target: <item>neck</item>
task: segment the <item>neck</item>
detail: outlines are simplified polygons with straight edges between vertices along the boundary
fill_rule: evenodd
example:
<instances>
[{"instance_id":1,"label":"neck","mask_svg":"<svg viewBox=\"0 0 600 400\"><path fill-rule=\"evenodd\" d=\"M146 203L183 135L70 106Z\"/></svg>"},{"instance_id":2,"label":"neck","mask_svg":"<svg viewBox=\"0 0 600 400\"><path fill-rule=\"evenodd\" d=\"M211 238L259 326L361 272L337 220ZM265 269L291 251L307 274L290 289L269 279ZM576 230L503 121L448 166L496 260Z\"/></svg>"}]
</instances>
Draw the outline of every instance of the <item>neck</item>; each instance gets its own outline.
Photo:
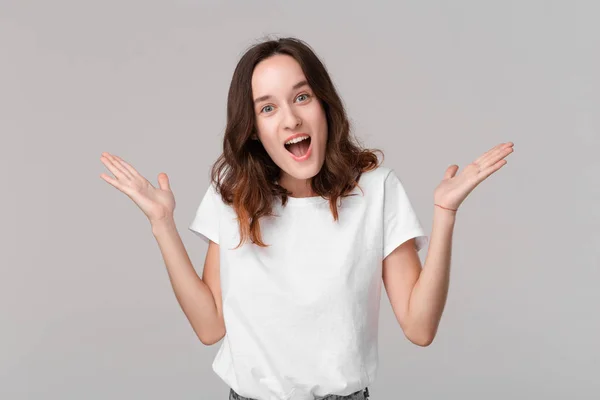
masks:
<instances>
[{"instance_id":1,"label":"neck","mask_svg":"<svg viewBox=\"0 0 600 400\"><path fill-rule=\"evenodd\" d=\"M287 190L292 193L290 197L295 197L299 198L306 197L312 197L317 195L312 189L311 184L311 179L298 179L290 176L282 172L282 175L278 181L279 185L283 187Z\"/></svg>"}]
</instances>

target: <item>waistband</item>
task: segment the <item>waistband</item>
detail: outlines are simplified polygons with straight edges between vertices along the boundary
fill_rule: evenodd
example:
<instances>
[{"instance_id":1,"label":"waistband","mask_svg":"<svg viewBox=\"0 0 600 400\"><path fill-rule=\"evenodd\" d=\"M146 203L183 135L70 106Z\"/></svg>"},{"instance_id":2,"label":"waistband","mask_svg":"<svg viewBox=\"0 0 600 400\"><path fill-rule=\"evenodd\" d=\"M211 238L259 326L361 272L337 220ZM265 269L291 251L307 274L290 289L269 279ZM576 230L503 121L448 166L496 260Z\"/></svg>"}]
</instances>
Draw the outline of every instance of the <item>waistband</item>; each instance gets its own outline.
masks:
<instances>
[{"instance_id":1,"label":"waistband","mask_svg":"<svg viewBox=\"0 0 600 400\"><path fill-rule=\"evenodd\" d=\"M356 395L362 394L364 395L364 399L367 400L370 398L369 388L367 387L348 395L335 395L333 394L318 398L318 400L341 400L345 399L350 400L354 400ZM230 395L229 400L257 400L248 397L244 397L238 394L230 387Z\"/></svg>"}]
</instances>

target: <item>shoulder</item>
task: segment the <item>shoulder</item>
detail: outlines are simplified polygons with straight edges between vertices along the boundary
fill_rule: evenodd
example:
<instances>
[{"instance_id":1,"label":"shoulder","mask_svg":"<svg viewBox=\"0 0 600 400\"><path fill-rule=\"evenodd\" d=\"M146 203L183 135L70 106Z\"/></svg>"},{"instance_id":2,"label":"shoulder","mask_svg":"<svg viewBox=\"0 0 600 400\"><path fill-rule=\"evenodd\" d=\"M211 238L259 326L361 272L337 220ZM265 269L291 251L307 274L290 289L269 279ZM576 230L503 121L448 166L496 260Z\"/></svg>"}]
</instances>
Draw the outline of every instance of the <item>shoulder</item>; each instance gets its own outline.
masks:
<instances>
[{"instance_id":1,"label":"shoulder","mask_svg":"<svg viewBox=\"0 0 600 400\"><path fill-rule=\"evenodd\" d=\"M395 175L394 170L388 167L380 165L375 169L363 172L359 180L359 184L362 188L364 186L375 187L382 187L390 175Z\"/></svg>"},{"instance_id":2,"label":"shoulder","mask_svg":"<svg viewBox=\"0 0 600 400\"><path fill-rule=\"evenodd\" d=\"M204 186L203 192L200 203L197 210L206 210L210 213L218 214L229 206L223 199L222 195L218 186L213 182L209 180L208 184Z\"/></svg>"},{"instance_id":3,"label":"shoulder","mask_svg":"<svg viewBox=\"0 0 600 400\"><path fill-rule=\"evenodd\" d=\"M224 178L222 177L218 181L210 179L208 185L206 192L207 196L210 196L216 204L220 207L225 208L230 206L226 200L222 191L224 183L223 184Z\"/></svg>"},{"instance_id":4,"label":"shoulder","mask_svg":"<svg viewBox=\"0 0 600 400\"><path fill-rule=\"evenodd\" d=\"M396 199L400 200L406 198L406 189L398 173L392 168L383 166L379 166L378 168L363 173L363 174L359 180L359 186L369 198L371 203L379 204L386 201L392 201Z\"/></svg>"}]
</instances>

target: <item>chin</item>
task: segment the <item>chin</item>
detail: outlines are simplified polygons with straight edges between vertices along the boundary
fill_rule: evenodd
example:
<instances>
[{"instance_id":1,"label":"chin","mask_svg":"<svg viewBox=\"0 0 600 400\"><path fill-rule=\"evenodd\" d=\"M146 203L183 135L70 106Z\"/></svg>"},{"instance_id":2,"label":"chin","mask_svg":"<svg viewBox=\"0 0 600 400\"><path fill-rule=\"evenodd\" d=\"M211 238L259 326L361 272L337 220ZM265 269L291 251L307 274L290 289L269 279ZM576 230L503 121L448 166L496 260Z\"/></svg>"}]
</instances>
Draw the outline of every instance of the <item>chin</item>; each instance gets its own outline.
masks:
<instances>
[{"instance_id":1,"label":"chin","mask_svg":"<svg viewBox=\"0 0 600 400\"><path fill-rule=\"evenodd\" d=\"M311 179L317 175L320 171L324 162L320 162L318 163L305 164L291 165L290 167L289 163L283 167L279 165L282 172L297 180L307 180Z\"/></svg>"},{"instance_id":2,"label":"chin","mask_svg":"<svg viewBox=\"0 0 600 400\"><path fill-rule=\"evenodd\" d=\"M295 170L289 170L289 169L284 171L293 178L297 179L298 180L307 180L311 179L317 175L319 171L320 170L301 171Z\"/></svg>"}]
</instances>

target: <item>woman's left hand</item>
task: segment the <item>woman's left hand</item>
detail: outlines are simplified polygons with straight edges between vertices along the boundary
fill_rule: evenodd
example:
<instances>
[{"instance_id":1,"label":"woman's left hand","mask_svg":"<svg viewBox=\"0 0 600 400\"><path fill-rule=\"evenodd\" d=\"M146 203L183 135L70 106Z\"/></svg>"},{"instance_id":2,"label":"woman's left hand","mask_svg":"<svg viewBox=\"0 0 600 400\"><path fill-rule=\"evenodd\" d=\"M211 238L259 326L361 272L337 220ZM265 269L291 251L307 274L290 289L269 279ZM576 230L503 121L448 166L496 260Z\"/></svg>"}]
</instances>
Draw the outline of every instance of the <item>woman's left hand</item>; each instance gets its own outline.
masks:
<instances>
[{"instance_id":1,"label":"woman's left hand","mask_svg":"<svg viewBox=\"0 0 600 400\"><path fill-rule=\"evenodd\" d=\"M434 191L434 203L448 209L457 210L460 205L466 198L471 191L480 183L507 163L507 161L503 159L513 152L513 142L508 142L497 145L482 155L472 163L466 166L460 174L456 176L455 175L459 168L458 165L452 165L448 167L442 181Z\"/></svg>"}]
</instances>

